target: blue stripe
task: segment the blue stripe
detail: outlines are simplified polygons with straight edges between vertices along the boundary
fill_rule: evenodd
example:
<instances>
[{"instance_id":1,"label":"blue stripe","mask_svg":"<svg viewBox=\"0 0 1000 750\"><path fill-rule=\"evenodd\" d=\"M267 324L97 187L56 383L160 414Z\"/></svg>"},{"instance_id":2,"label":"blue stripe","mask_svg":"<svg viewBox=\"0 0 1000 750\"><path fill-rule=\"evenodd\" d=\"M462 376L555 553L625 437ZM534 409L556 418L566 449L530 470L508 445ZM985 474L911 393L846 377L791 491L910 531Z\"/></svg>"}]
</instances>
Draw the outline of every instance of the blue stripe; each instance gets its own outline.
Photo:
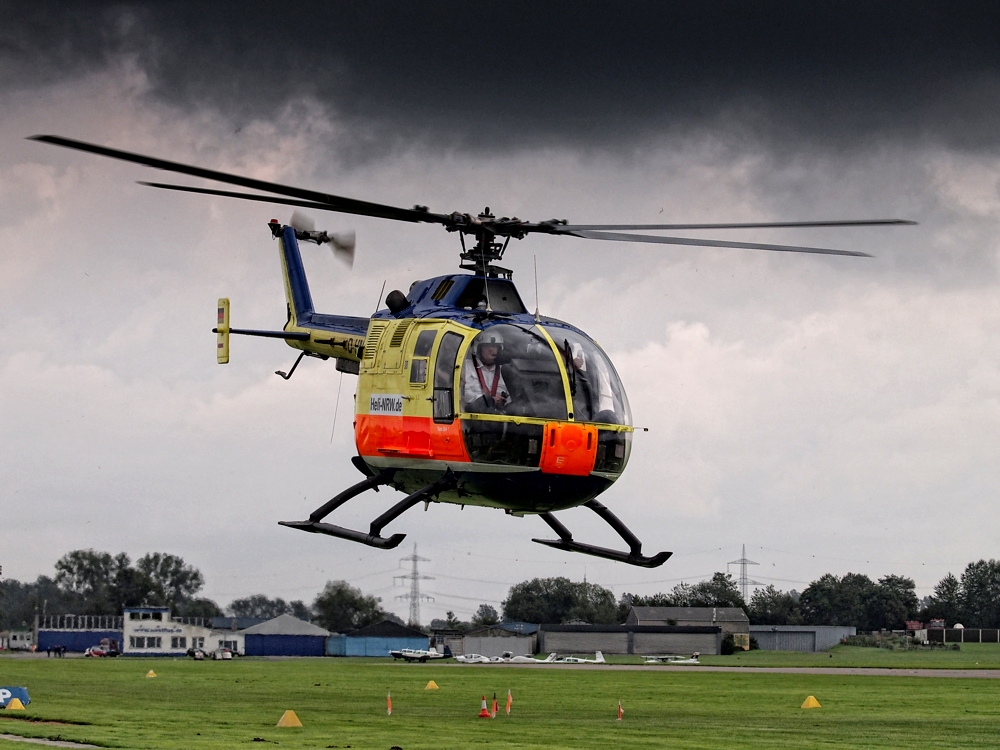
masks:
<instances>
[{"instance_id":1,"label":"blue stripe","mask_svg":"<svg viewBox=\"0 0 1000 750\"><path fill-rule=\"evenodd\" d=\"M285 227L282 233L282 244L289 285L291 290L293 311L300 325L307 322L314 310L313 304L298 244L293 227Z\"/></svg>"}]
</instances>

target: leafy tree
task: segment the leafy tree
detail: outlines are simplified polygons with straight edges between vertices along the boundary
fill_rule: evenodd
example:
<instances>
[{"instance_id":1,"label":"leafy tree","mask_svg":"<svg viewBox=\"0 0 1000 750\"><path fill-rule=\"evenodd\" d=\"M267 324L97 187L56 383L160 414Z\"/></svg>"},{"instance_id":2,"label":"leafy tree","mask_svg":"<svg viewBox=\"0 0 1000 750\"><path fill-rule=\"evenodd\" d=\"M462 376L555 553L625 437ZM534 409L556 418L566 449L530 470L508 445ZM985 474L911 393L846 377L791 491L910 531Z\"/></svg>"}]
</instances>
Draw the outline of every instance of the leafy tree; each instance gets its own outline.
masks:
<instances>
[{"instance_id":1,"label":"leafy tree","mask_svg":"<svg viewBox=\"0 0 1000 750\"><path fill-rule=\"evenodd\" d=\"M364 627L386 619L386 613L381 606L381 598L364 595L360 589L351 586L345 581L329 581L312 604L319 624L331 631L340 632Z\"/></svg>"},{"instance_id":2,"label":"leafy tree","mask_svg":"<svg viewBox=\"0 0 1000 750\"><path fill-rule=\"evenodd\" d=\"M771 585L755 590L751 598L747 613L752 624L783 625L802 624L802 615L797 601L788 593L780 591Z\"/></svg>"},{"instance_id":3,"label":"leafy tree","mask_svg":"<svg viewBox=\"0 0 1000 750\"><path fill-rule=\"evenodd\" d=\"M962 622L967 627L994 628L1000 627L1000 561L989 559L970 563L962 574L960 592Z\"/></svg>"},{"instance_id":4,"label":"leafy tree","mask_svg":"<svg viewBox=\"0 0 1000 750\"><path fill-rule=\"evenodd\" d=\"M223 612L216 602L206 598L196 598L187 601L181 604L176 614L182 617L191 617L210 618L223 616Z\"/></svg>"},{"instance_id":5,"label":"leafy tree","mask_svg":"<svg viewBox=\"0 0 1000 750\"><path fill-rule=\"evenodd\" d=\"M961 621L962 597L962 588L959 579L949 572L945 577L941 579L935 587L931 596L927 598L925 606L920 615L925 619L943 619L948 624L954 624Z\"/></svg>"},{"instance_id":6,"label":"leafy tree","mask_svg":"<svg viewBox=\"0 0 1000 750\"><path fill-rule=\"evenodd\" d=\"M192 598L204 586L204 578L198 569L185 563L183 559L172 554L150 553L136 561L136 569L149 578L152 585L152 594L160 603L173 609Z\"/></svg>"},{"instance_id":7,"label":"leafy tree","mask_svg":"<svg viewBox=\"0 0 1000 750\"><path fill-rule=\"evenodd\" d=\"M905 620L914 617L920 604L915 593L915 585L912 579L893 575L885 576L876 583L863 574L848 573L841 578L831 574L824 575L804 590L800 598L800 605L805 621L810 624L823 625L855 625L860 630L899 629L904 628Z\"/></svg>"},{"instance_id":8,"label":"leafy tree","mask_svg":"<svg viewBox=\"0 0 1000 750\"><path fill-rule=\"evenodd\" d=\"M112 580L116 573L116 560L109 553L96 551L91 549L69 551L55 563L55 582L65 592L78 595L82 601L81 614L113 614L112 591Z\"/></svg>"},{"instance_id":9,"label":"leafy tree","mask_svg":"<svg viewBox=\"0 0 1000 750\"><path fill-rule=\"evenodd\" d=\"M111 605L111 614L120 614L125 607L140 606L145 603L151 603L157 600L154 583L147 574L133 567L127 554L123 552L114 557L113 572L108 598Z\"/></svg>"},{"instance_id":10,"label":"leafy tree","mask_svg":"<svg viewBox=\"0 0 1000 750\"><path fill-rule=\"evenodd\" d=\"M871 629L868 625L868 615L866 611L866 600L871 594L875 584L866 575L847 573L842 579L832 574L826 574L809 585L800 595L800 606L805 620L808 624L823 625L854 625L863 630Z\"/></svg>"},{"instance_id":11,"label":"leafy tree","mask_svg":"<svg viewBox=\"0 0 1000 750\"><path fill-rule=\"evenodd\" d=\"M694 587L690 584L682 582L673 587L669 595L669 600L671 603L664 606L688 607L695 606L695 598Z\"/></svg>"},{"instance_id":12,"label":"leafy tree","mask_svg":"<svg viewBox=\"0 0 1000 750\"><path fill-rule=\"evenodd\" d=\"M58 586L53 579L45 576L39 576L34 583L24 583L11 579L0 581L0 630L31 628L35 615L71 613L82 612L84 601L81 595L67 591Z\"/></svg>"},{"instance_id":13,"label":"leafy tree","mask_svg":"<svg viewBox=\"0 0 1000 750\"><path fill-rule=\"evenodd\" d=\"M504 619L538 623L557 623L578 618L587 622L608 624L617 622L617 605L612 592L595 584L585 583L575 583L564 577L536 578L512 586L502 604Z\"/></svg>"},{"instance_id":14,"label":"leafy tree","mask_svg":"<svg viewBox=\"0 0 1000 750\"><path fill-rule=\"evenodd\" d=\"M500 619L498 612L493 606L484 603L479 606L471 621L474 626L486 626L498 623Z\"/></svg>"},{"instance_id":15,"label":"leafy tree","mask_svg":"<svg viewBox=\"0 0 1000 750\"><path fill-rule=\"evenodd\" d=\"M232 617L242 617L272 619L283 614L295 614L289 605L281 598L270 599L265 594L259 594L233 600L226 609ZM309 620L308 616L299 618ZM302 605L301 601L296 603Z\"/></svg>"},{"instance_id":16,"label":"leafy tree","mask_svg":"<svg viewBox=\"0 0 1000 750\"><path fill-rule=\"evenodd\" d=\"M916 616L920 604L915 592L915 584L913 580L902 576L888 575L881 578L869 594L866 601L867 629L904 629L905 621Z\"/></svg>"},{"instance_id":17,"label":"leafy tree","mask_svg":"<svg viewBox=\"0 0 1000 750\"><path fill-rule=\"evenodd\" d=\"M312 614L312 609L301 600L293 600L288 605L289 609L288 613L297 618L304 621L310 621Z\"/></svg>"},{"instance_id":18,"label":"leafy tree","mask_svg":"<svg viewBox=\"0 0 1000 750\"><path fill-rule=\"evenodd\" d=\"M742 608L746 607L732 574L717 572L707 581L700 582L691 587L691 604L686 606L705 607L737 607Z\"/></svg>"}]
</instances>

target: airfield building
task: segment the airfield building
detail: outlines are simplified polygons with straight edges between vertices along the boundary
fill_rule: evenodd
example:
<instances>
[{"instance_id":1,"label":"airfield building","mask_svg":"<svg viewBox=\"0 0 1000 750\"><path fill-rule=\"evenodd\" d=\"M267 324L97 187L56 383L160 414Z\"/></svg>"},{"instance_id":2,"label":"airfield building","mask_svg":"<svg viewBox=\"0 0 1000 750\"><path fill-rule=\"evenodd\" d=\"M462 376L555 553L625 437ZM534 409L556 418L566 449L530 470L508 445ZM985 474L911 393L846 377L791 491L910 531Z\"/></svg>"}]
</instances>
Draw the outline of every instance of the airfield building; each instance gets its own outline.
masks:
<instances>
[{"instance_id":1,"label":"airfield building","mask_svg":"<svg viewBox=\"0 0 1000 750\"><path fill-rule=\"evenodd\" d=\"M696 651L704 655L720 654L723 635L720 625L635 625L552 624L540 626L538 633L538 650L543 653L576 654L590 653L599 650L606 654L651 655L690 654Z\"/></svg>"},{"instance_id":2,"label":"airfield building","mask_svg":"<svg viewBox=\"0 0 1000 750\"><path fill-rule=\"evenodd\" d=\"M335 634L326 639L326 656L388 657L390 651L404 649L428 649L429 637L422 632L388 620L383 621L345 634Z\"/></svg>"},{"instance_id":3,"label":"airfield building","mask_svg":"<svg viewBox=\"0 0 1000 750\"><path fill-rule=\"evenodd\" d=\"M328 630L290 615L285 614L241 631L245 639L245 655L250 656L324 656L326 649L326 640L331 634Z\"/></svg>"},{"instance_id":4,"label":"airfield building","mask_svg":"<svg viewBox=\"0 0 1000 750\"><path fill-rule=\"evenodd\" d=\"M740 607L638 607L632 606L626 621L625 625L652 626L719 626L723 635L748 635L750 630L749 618Z\"/></svg>"}]
</instances>

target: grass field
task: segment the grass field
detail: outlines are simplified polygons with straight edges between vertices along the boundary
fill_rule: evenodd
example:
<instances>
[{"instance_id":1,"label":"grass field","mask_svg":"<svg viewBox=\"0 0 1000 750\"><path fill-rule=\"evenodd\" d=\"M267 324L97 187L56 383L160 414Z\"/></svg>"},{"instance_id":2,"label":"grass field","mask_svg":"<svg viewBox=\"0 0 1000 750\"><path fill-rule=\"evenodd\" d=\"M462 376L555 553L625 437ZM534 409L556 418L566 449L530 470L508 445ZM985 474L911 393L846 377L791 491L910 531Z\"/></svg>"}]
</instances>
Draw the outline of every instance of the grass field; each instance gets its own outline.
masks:
<instances>
[{"instance_id":1,"label":"grass field","mask_svg":"<svg viewBox=\"0 0 1000 750\"><path fill-rule=\"evenodd\" d=\"M22 720L0 715L0 732L132 748L215 748L262 747L275 742L283 748L461 748L481 746L500 748L600 748L627 744L631 748L843 748L992 748L1000 745L1000 680L876 677L647 670L558 669L392 663L381 660L327 659L195 661L166 659L63 660L0 658L0 685L26 685L33 699ZM477 719L481 695L497 693L502 707L508 688L514 695L513 714L492 720ZM301 729L278 729L274 725L287 707L295 710L305 726ZM812 693L824 707L805 711L798 707ZM27 750L28 745L0 740L0 749ZM392 689L394 714L386 716L386 688ZM615 721L618 699L625 708L624 722ZM437 692L423 689L430 678L441 686ZM158 673L154 680L144 676L151 667Z\"/></svg>"}]
</instances>

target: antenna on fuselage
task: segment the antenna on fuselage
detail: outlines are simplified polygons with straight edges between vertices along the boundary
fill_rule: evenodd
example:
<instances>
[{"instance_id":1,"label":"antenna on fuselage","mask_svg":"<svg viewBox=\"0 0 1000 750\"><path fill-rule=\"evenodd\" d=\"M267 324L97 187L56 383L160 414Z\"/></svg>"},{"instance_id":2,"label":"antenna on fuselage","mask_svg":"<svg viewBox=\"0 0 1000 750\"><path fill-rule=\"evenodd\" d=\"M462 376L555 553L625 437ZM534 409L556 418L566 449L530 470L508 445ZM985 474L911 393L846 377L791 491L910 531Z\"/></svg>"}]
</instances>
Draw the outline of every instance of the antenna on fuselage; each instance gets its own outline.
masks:
<instances>
[{"instance_id":1,"label":"antenna on fuselage","mask_svg":"<svg viewBox=\"0 0 1000 750\"><path fill-rule=\"evenodd\" d=\"M534 278L536 302L536 308L534 314L534 319L536 323L540 321L539 306L537 264L537 255L533 255L534 273Z\"/></svg>"}]
</instances>

